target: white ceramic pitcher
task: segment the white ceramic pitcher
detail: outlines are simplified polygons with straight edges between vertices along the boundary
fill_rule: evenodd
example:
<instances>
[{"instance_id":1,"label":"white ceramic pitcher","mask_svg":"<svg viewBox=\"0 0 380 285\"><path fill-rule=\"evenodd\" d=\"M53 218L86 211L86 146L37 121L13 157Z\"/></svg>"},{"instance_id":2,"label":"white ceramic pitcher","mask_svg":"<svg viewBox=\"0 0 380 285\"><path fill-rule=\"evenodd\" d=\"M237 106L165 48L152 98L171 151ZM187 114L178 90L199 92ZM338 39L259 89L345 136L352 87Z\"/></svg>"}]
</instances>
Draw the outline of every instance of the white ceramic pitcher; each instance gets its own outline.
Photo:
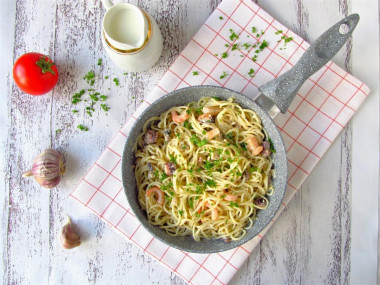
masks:
<instances>
[{"instance_id":1,"label":"white ceramic pitcher","mask_svg":"<svg viewBox=\"0 0 380 285\"><path fill-rule=\"evenodd\" d=\"M162 35L156 22L147 12L132 4L128 3L120 3L115 5L109 0L102 0L103 5L107 10L102 22L102 42L105 49L111 59L117 66L126 71L137 72L149 69L157 62L161 54L163 45Z\"/></svg>"}]
</instances>

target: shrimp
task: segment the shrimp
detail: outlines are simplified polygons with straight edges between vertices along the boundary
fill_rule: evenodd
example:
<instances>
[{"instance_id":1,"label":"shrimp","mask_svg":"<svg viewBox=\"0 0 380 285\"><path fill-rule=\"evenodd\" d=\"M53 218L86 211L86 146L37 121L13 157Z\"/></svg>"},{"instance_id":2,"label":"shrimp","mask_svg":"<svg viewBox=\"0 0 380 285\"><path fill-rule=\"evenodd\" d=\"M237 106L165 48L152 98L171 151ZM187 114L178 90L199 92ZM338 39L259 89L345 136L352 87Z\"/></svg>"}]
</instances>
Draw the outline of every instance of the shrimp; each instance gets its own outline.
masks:
<instances>
[{"instance_id":1,"label":"shrimp","mask_svg":"<svg viewBox=\"0 0 380 285\"><path fill-rule=\"evenodd\" d=\"M260 146L256 138L256 137L252 136L254 137L249 138L247 141L248 148L254 156L256 156L261 153L262 149L263 151L263 146Z\"/></svg>"},{"instance_id":2,"label":"shrimp","mask_svg":"<svg viewBox=\"0 0 380 285\"><path fill-rule=\"evenodd\" d=\"M217 128L214 129L206 133L206 136L208 140L210 140L214 138L215 137L220 134L220 130Z\"/></svg>"},{"instance_id":3,"label":"shrimp","mask_svg":"<svg viewBox=\"0 0 380 285\"><path fill-rule=\"evenodd\" d=\"M235 195L229 194L227 194L225 198L224 199L224 200L229 201L235 201L239 198Z\"/></svg>"},{"instance_id":4,"label":"shrimp","mask_svg":"<svg viewBox=\"0 0 380 285\"><path fill-rule=\"evenodd\" d=\"M198 121L203 124L206 123L214 123L214 121L215 121L213 117L210 113L206 113L204 114L203 114L198 117Z\"/></svg>"},{"instance_id":5,"label":"shrimp","mask_svg":"<svg viewBox=\"0 0 380 285\"><path fill-rule=\"evenodd\" d=\"M146 191L146 196L152 196L150 195L154 194L157 196L155 197L158 204L163 205L164 201L164 193L159 187L155 186L153 187L152 187Z\"/></svg>"},{"instance_id":6,"label":"shrimp","mask_svg":"<svg viewBox=\"0 0 380 285\"><path fill-rule=\"evenodd\" d=\"M190 115L186 114L178 115L177 111L173 110L171 113L172 117L172 120L176 123L178 124L185 121L190 118Z\"/></svg>"},{"instance_id":7,"label":"shrimp","mask_svg":"<svg viewBox=\"0 0 380 285\"><path fill-rule=\"evenodd\" d=\"M221 112L221 108L217 106L205 106L202 111L204 112L202 113L208 113L212 115L213 116L215 116Z\"/></svg>"}]
</instances>

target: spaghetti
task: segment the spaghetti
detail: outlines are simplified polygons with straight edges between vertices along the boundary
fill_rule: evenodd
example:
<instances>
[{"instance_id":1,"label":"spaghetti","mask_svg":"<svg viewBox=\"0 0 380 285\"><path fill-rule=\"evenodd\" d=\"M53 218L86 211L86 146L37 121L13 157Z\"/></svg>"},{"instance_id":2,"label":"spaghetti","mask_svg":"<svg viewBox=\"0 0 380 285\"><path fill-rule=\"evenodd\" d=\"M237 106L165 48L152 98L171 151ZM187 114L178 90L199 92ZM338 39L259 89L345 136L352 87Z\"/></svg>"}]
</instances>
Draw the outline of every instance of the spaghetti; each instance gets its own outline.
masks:
<instances>
[{"instance_id":1,"label":"spaghetti","mask_svg":"<svg viewBox=\"0 0 380 285\"><path fill-rule=\"evenodd\" d=\"M168 234L176 236L192 235L195 240L215 238L221 238L227 241L241 239L253 224L258 210L267 208L268 204L267 196L273 193L271 178L273 174L271 154L274 150L257 114L253 110L244 109L232 99L225 101L215 98L204 97L197 102L192 102L184 106L173 107L159 116L150 118L144 125L143 130L138 136L134 149L136 159L135 174L138 190L139 203L146 212L149 222L165 230Z\"/></svg>"}]
</instances>

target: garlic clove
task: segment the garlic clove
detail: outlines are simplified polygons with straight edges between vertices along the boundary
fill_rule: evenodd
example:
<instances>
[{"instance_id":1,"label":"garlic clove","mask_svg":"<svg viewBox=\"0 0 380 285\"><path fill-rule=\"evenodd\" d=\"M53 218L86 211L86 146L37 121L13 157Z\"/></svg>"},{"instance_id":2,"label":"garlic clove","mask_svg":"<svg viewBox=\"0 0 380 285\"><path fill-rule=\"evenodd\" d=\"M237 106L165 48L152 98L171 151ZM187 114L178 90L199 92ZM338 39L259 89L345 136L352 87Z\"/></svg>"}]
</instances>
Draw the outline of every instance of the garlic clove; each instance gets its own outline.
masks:
<instances>
[{"instance_id":1,"label":"garlic clove","mask_svg":"<svg viewBox=\"0 0 380 285\"><path fill-rule=\"evenodd\" d=\"M71 219L67 216L68 221L67 222L62 228L60 237L60 241L63 248L67 249L71 249L76 247L80 245L81 243L79 235L78 235L73 231L71 223Z\"/></svg>"},{"instance_id":2,"label":"garlic clove","mask_svg":"<svg viewBox=\"0 0 380 285\"><path fill-rule=\"evenodd\" d=\"M53 149L47 149L36 157L33 163L32 169L23 173L23 177L34 176L35 180L43 187L48 188L52 188L57 186L61 180L61 175L65 172L65 168L63 160L61 154Z\"/></svg>"}]
</instances>

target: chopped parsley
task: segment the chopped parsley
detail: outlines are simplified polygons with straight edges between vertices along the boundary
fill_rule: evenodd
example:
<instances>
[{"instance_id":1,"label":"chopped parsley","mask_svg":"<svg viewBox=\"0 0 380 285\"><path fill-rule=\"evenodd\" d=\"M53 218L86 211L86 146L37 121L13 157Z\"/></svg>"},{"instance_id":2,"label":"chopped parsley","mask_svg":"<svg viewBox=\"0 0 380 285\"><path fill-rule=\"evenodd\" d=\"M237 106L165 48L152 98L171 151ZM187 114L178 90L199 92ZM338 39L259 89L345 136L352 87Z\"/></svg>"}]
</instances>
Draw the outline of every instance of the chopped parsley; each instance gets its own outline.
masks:
<instances>
[{"instance_id":1,"label":"chopped parsley","mask_svg":"<svg viewBox=\"0 0 380 285\"><path fill-rule=\"evenodd\" d=\"M95 73L92 71L90 71L82 78L85 79L90 86L93 86L95 82Z\"/></svg>"},{"instance_id":2,"label":"chopped parsley","mask_svg":"<svg viewBox=\"0 0 380 285\"><path fill-rule=\"evenodd\" d=\"M282 30L279 30L274 33L277 35L279 34L282 33Z\"/></svg>"},{"instance_id":3,"label":"chopped parsley","mask_svg":"<svg viewBox=\"0 0 380 285\"><path fill-rule=\"evenodd\" d=\"M55 131L56 135L61 133L63 131L60 129L58 129Z\"/></svg>"},{"instance_id":4,"label":"chopped parsley","mask_svg":"<svg viewBox=\"0 0 380 285\"><path fill-rule=\"evenodd\" d=\"M237 208L240 206L238 204L232 201L230 201L230 206L231 208L235 207Z\"/></svg>"},{"instance_id":5,"label":"chopped parsley","mask_svg":"<svg viewBox=\"0 0 380 285\"><path fill-rule=\"evenodd\" d=\"M263 40L263 41L259 47L259 48L261 51L267 47L268 47L268 42L265 40Z\"/></svg>"},{"instance_id":6,"label":"chopped parsley","mask_svg":"<svg viewBox=\"0 0 380 285\"><path fill-rule=\"evenodd\" d=\"M252 32L253 34L256 33L256 27L252 27Z\"/></svg>"},{"instance_id":7,"label":"chopped parsley","mask_svg":"<svg viewBox=\"0 0 380 285\"><path fill-rule=\"evenodd\" d=\"M109 107L105 104L101 104L101 108L105 111L107 111L111 108Z\"/></svg>"},{"instance_id":8,"label":"chopped parsley","mask_svg":"<svg viewBox=\"0 0 380 285\"><path fill-rule=\"evenodd\" d=\"M216 101L221 101L221 98L217 97L213 96L215 97L211 97Z\"/></svg>"},{"instance_id":9,"label":"chopped parsley","mask_svg":"<svg viewBox=\"0 0 380 285\"><path fill-rule=\"evenodd\" d=\"M254 71L255 73L254 69L251 68L249 72L248 71L248 75L251 77L254 77Z\"/></svg>"},{"instance_id":10,"label":"chopped parsley","mask_svg":"<svg viewBox=\"0 0 380 285\"><path fill-rule=\"evenodd\" d=\"M234 44L233 44L231 49L232 51L238 49L238 44L236 43Z\"/></svg>"},{"instance_id":11,"label":"chopped parsley","mask_svg":"<svg viewBox=\"0 0 380 285\"><path fill-rule=\"evenodd\" d=\"M225 19L221 16L218 18L221 20Z\"/></svg>"},{"instance_id":12,"label":"chopped parsley","mask_svg":"<svg viewBox=\"0 0 380 285\"><path fill-rule=\"evenodd\" d=\"M193 201L191 197L188 199L188 201L190 208L194 208Z\"/></svg>"},{"instance_id":13,"label":"chopped parsley","mask_svg":"<svg viewBox=\"0 0 380 285\"><path fill-rule=\"evenodd\" d=\"M102 65L102 59L100 58L99 57L97 65L99 66Z\"/></svg>"},{"instance_id":14,"label":"chopped parsley","mask_svg":"<svg viewBox=\"0 0 380 285\"><path fill-rule=\"evenodd\" d=\"M225 47L229 48L231 46L229 44L225 44Z\"/></svg>"},{"instance_id":15,"label":"chopped parsley","mask_svg":"<svg viewBox=\"0 0 380 285\"><path fill-rule=\"evenodd\" d=\"M193 71L193 75L195 76L200 74L199 73L198 71Z\"/></svg>"},{"instance_id":16,"label":"chopped parsley","mask_svg":"<svg viewBox=\"0 0 380 285\"><path fill-rule=\"evenodd\" d=\"M167 177L166 173L162 173L160 179L161 181L165 180L168 176Z\"/></svg>"},{"instance_id":17,"label":"chopped parsley","mask_svg":"<svg viewBox=\"0 0 380 285\"><path fill-rule=\"evenodd\" d=\"M78 113L78 110L74 109L73 111L72 109L72 113Z\"/></svg>"},{"instance_id":18,"label":"chopped parsley","mask_svg":"<svg viewBox=\"0 0 380 285\"><path fill-rule=\"evenodd\" d=\"M234 140L234 135L231 133L227 133L226 135L227 139L232 140Z\"/></svg>"},{"instance_id":19,"label":"chopped parsley","mask_svg":"<svg viewBox=\"0 0 380 285\"><path fill-rule=\"evenodd\" d=\"M80 123L77 127L79 130L84 131L88 131L88 128L81 124Z\"/></svg>"},{"instance_id":20,"label":"chopped parsley","mask_svg":"<svg viewBox=\"0 0 380 285\"><path fill-rule=\"evenodd\" d=\"M209 170L215 165L209 161L205 161L205 167L208 171Z\"/></svg>"},{"instance_id":21,"label":"chopped parsley","mask_svg":"<svg viewBox=\"0 0 380 285\"><path fill-rule=\"evenodd\" d=\"M170 161L170 162L175 163L177 163L176 158L176 156L174 156L170 154L169 153Z\"/></svg>"},{"instance_id":22,"label":"chopped parsley","mask_svg":"<svg viewBox=\"0 0 380 285\"><path fill-rule=\"evenodd\" d=\"M230 40L233 41L236 39L239 39L239 37L233 30L233 29L228 30L231 32L230 36Z\"/></svg>"},{"instance_id":23,"label":"chopped parsley","mask_svg":"<svg viewBox=\"0 0 380 285\"><path fill-rule=\"evenodd\" d=\"M255 63L257 59L257 55L254 55L252 58L252 59Z\"/></svg>"},{"instance_id":24,"label":"chopped parsley","mask_svg":"<svg viewBox=\"0 0 380 285\"><path fill-rule=\"evenodd\" d=\"M274 147L274 145L271 139L272 138L268 138L268 140L270 144L270 149L272 153L276 153L276 151Z\"/></svg>"},{"instance_id":25,"label":"chopped parsley","mask_svg":"<svg viewBox=\"0 0 380 285\"><path fill-rule=\"evenodd\" d=\"M222 79L226 77L227 75L228 77L228 73L225 71L224 70L221 76L220 74L220 79Z\"/></svg>"},{"instance_id":26,"label":"chopped parsley","mask_svg":"<svg viewBox=\"0 0 380 285\"><path fill-rule=\"evenodd\" d=\"M72 98L72 104L76 105L78 102L82 101L82 96L85 92L85 90L83 89L73 95Z\"/></svg>"},{"instance_id":27,"label":"chopped parsley","mask_svg":"<svg viewBox=\"0 0 380 285\"><path fill-rule=\"evenodd\" d=\"M205 139L202 139L202 140L198 138L195 134L193 134L190 139L190 140L193 144L199 146L197 147L201 147L208 143L209 142Z\"/></svg>"},{"instance_id":28,"label":"chopped parsley","mask_svg":"<svg viewBox=\"0 0 380 285\"><path fill-rule=\"evenodd\" d=\"M105 79L109 79L109 76L105 76Z\"/></svg>"},{"instance_id":29,"label":"chopped parsley","mask_svg":"<svg viewBox=\"0 0 380 285\"><path fill-rule=\"evenodd\" d=\"M196 109L195 108L195 113L200 115L204 113L203 112L202 109L203 111L203 106L200 107Z\"/></svg>"},{"instance_id":30,"label":"chopped parsley","mask_svg":"<svg viewBox=\"0 0 380 285\"><path fill-rule=\"evenodd\" d=\"M119 82L118 78L114 78L113 80L116 86L119 86Z\"/></svg>"},{"instance_id":31,"label":"chopped parsley","mask_svg":"<svg viewBox=\"0 0 380 285\"><path fill-rule=\"evenodd\" d=\"M222 58L227 58L228 57L228 53L227 52L223 52L222 54Z\"/></svg>"},{"instance_id":32,"label":"chopped parsley","mask_svg":"<svg viewBox=\"0 0 380 285\"><path fill-rule=\"evenodd\" d=\"M184 123L184 127L190 130L190 129L194 129L193 128L191 124L187 119Z\"/></svg>"},{"instance_id":33,"label":"chopped parsley","mask_svg":"<svg viewBox=\"0 0 380 285\"><path fill-rule=\"evenodd\" d=\"M246 150L247 150L246 144L247 145L245 142L243 142L240 144L243 149Z\"/></svg>"},{"instance_id":34,"label":"chopped parsley","mask_svg":"<svg viewBox=\"0 0 380 285\"><path fill-rule=\"evenodd\" d=\"M184 212L183 210L178 210L179 215L181 216L185 213Z\"/></svg>"},{"instance_id":35,"label":"chopped parsley","mask_svg":"<svg viewBox=\"0 0 380 285\"><path fill-rule=\"evenodd\" d=\"M207 179L205 183L205 185L212 187L216 187L216 182L215 181L211 179Z\"/></svg>"},{"instance_id":36,"label":"chopped parsley","mask_svg":"<svg viewBox=\"0 0 380 285\"><path fill-rule=\"evenodd\" d=\"M249 48L251 45L247 43L244 43L243 46L246 50L249 49Z\"/></svg>"}]
</instances>

